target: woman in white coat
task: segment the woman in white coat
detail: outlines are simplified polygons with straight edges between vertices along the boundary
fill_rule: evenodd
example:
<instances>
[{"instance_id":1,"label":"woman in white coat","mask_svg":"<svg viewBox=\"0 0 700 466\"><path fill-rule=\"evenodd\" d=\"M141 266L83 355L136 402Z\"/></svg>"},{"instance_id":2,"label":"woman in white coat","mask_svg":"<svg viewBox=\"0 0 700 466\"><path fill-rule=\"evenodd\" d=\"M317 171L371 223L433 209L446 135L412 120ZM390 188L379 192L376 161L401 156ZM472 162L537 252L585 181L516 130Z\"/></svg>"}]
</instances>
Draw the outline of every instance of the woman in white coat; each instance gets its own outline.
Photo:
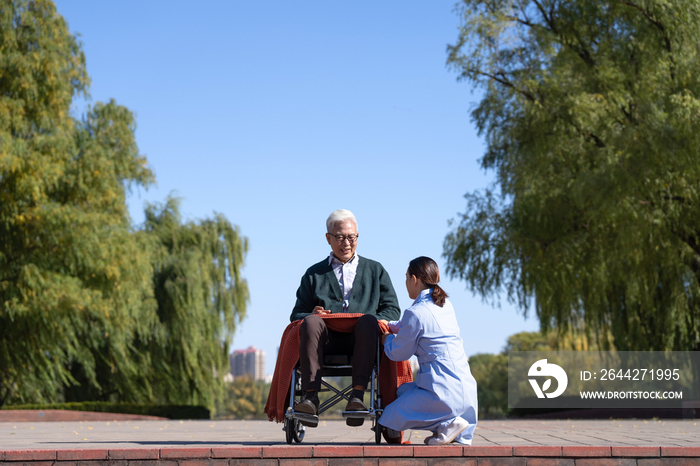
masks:
<instances>
[{"instance_id":1,"label":"woman in white coat","mask_svg":"<svg viewBox=\"0 0 700 466\"><path fill-rule=\"evenodd\" d=\"M401 431L410 429L429 430L434 434L424 442L430 445L442 445L454 441L464 444L470 444L476 426L478 409L477 405L476 382L471 374L453 307L447 298L447 294L439 286L439 270L436 262L427 257L418 257L410 262L406 275L406 287L410 298L415 300L412 306L406 310L400 321L390 322L389 326L395 335L387 333L383 337L385 353L392 361L405 361L415 354L420 365L415 381L401 385L398 390L398 398L386 407L378 422L390 430Z\"/></svg>"}]
</instances>

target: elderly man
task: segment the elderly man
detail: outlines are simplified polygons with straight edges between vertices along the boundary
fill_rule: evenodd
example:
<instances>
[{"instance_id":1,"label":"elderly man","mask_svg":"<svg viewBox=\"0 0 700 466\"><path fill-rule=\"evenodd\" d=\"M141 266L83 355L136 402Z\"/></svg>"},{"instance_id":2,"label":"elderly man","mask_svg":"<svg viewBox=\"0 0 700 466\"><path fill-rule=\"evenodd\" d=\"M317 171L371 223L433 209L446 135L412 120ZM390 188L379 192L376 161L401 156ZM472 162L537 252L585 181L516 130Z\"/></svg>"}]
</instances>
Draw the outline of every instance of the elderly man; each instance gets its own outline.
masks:
<instances>
[{"instance_id":1,"label":"elderly man","mask_svg":"<svg viewBox=\"0 0 700 466\"><path fill-rule=\"evenodd\" d=\"M330 255L308 269L303 276L297 292L297 299L290 320L304 319L300 329L300 363L302 388L305 392L305 398L296 406L295 411L317 416L319 406L318 391L321 387L321 372L324 354L344 354L352 356L352 391L345 411L366 411L364 395L376 357L378 337L381 333L377 320L398 321L400 313L397 297L388 274L380 263L357 255L358 226L354 215L349 211L340 209L331 213L326 222L326 239L332 250ZM330 331L320 316L328 313L359 313L366 314L359 318L352 333L345 333ZM351 426L362 425L364 418L347 418L346 423ZM312 428L316 425L301 421Z\"/></svg>"}]
</instances>

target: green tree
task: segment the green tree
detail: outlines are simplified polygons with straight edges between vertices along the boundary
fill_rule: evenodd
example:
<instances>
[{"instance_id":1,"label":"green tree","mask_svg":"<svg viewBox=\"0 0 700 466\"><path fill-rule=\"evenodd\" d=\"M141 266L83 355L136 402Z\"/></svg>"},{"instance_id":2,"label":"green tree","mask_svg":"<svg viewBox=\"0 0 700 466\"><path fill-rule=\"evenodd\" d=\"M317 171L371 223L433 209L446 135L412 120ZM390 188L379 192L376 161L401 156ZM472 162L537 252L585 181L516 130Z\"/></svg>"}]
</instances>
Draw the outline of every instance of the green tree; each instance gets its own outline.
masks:
<instances>
[{"instance_id":1,"label":"green tree","mask_svg":"<svg viewBox=\"0 0 700 466\"><path fill-rule=\"evenodd\" d=\"M508 337L507 341L502 354L507 355L509 351L551 351L552 349L548 336L538 332L519 332Z\"/></svg>"},{"instance_id":2,"label":"green tree","mask_svg":"<svg viewBox=\"0 0 700 466\"><path fill-rule=\"evenodd\" d=\"M508 405L508 359L506 354L495 354L479 353L469 357L469 363L472 374L477 382L477 396L479 412L478 413L479 419L491 419L506 418L509 412Z\"/></svg>"},{"instance_id":3,"label":"green tree","mask_svg":"<svg viewBox=\"0 0 700 466\"><path fill-rule=\"evenodd\" d=\"M0 404L72 401L112 401L201 404L211 408L223 395L222 375L228 371L228 345L237 324L245 315L249 292L241 273L248 242L221 214L211 219L181 223L176 200L168 199L165 206L148 206L145 225L138 231L132 227L126 204L127 189L147 186L154 180L144 157L140 155L134 138L135 122L131 111L113 102L93 104L80 119L70 116L72 98L87 94L89 82L81 47L50 0L0 0Z\"/></svg>"},{"instance_id":4,"label":"green tree","mask_svg":"<svg viewBox=\"0 0 700 466\"><path fill-rule=\"evenodd\" d=\"M479 418L483 419L507 417L511 411L508 407L508 351L549 351L553 349L550 342L556 340L556 334L544 335L538 332L520 332L509 337L501 353L497 354L480 353L469 357L470 369L477 383L477 397L479 405Z\"/></svg>"},{"instance_id":5,"label":"green tree","mask_svg":"<svg viewBox=\"0 0 700 466\"><path fill-rule=\"evenodd\" d=\"M157 304L158 324L155 331L156 337L143 346L152 364L151 384L154 388L156 399L166 403L204 405L214 409L215 405L224 395L223 375L229 372L229 346L237 323L244 319L249 295L247 284L241 273L248 247L247 239L220 214L211 219L183 223L180 216L178 199L169 197L164 205L152 204L146 208L146 220L143 232L154 242L153 269L153 287Z\"/></svg>"},{"instance_id":6,"label":"green tree","mask_svg":"<svg viewBox=\"0 0 700 466\"><path fill-rule=\"evenodd\" d=\"M229 346L237 325L245 316L249 296L247 284L241 273L247 248L247 239L220 214L208 219L183 223L179 211L179 199L169 197L163 205L155 203L146 207L146 220L141 230L131 236L149 252L151 287L156 304L155 317L149 322L149 334L134 334L130 344L132 361L139 363L140 373L115 374L104 357L95 363L97 384L91 383L82 364L71 363L71 373L77 383L64 387L65 401L106 400L202 405L214 410L225 396L223 375L229 371L228 360ZM116 391L125 384L134 387L130 392Z\"/></svg>"},{"instance_id":7,"label":"green tree","mask_svg":"<svg viewBox=\"0 0 700 466\"><path fill-rule=\"evenodd\" d=\"M448 63L485 93L471 115L487 144L481 167L497 172L497 184L486 191L467 194L467 210L455 223L444 244L448 275L466 280L471 288L490 298L502 290L527 313L533 306L544 331L554 327L566 334L571 327L583 328L590 340L622 350L700 350L700 218L697 214L700 194L700 5L696 1L632 0L462 0L460 14L464 21L456 44L448 48Z\"/></svg>"},{"instance_id":8,"label":"green tree","mask_svg":"<svg viewBox=\"0 0 700 466\"><path fill-rule=\"evenodd\" d=\"M218 411L218 417L225 419L265 419L264 407L269 391L270 385L259 381L254 381L248 377L239 377L227 385L225 397Z\"/></svg>"},{"instance_id":9,"label":"green tree","mask_svg":"<svg viewBox=\"0 0 700 466\"><path fill-rule=\"evenodd\" d=\"M96 359L102 358L112 373L126 379L143 368L131 355L130 344L135 334L148 335L155 316L147 254L132 235L124 196L129 185L147 186L153 177L135 146L132 113L113 102L94 105L80 122L69 115L73 95L85 94L89 83L82 49L50 1L2 0L0 4L0 406L8 400L22 402L60 399L62 387L76 382L69 367L79 363L90 383L97 385ZM128 385L117 388L124 393L137 389Z\"/></svg>"}]
</instances>

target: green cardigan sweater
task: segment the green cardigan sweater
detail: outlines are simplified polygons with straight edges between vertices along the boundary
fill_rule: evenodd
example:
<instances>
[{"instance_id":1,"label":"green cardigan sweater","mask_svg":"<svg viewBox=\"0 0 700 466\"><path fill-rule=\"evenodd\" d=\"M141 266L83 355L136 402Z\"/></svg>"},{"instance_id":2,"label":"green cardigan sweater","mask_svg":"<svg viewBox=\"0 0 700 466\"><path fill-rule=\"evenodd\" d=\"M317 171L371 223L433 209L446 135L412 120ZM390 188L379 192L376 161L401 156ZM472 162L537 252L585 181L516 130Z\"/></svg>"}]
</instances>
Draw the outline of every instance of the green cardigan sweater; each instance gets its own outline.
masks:
<instances>
[{"instance_id":1,"label":"green cardigan sweater","mask_svg":"<svg viewBox=\"0 0 700 466\"><path fill-rule=\"evenodd\" d=\"M400 312L397 297L388 274L380 263L360 256L356 275L354 281L347 312L354 313L372 314L378 318L391 321L400 319ZM308 269L303 276L296 295L297 299L290 317L290 321L302 319L311 313L315 306L320 306L334 313L343 313L343 298L340 286L327 257L326 258Z\"/></svg>"}]
</instances>

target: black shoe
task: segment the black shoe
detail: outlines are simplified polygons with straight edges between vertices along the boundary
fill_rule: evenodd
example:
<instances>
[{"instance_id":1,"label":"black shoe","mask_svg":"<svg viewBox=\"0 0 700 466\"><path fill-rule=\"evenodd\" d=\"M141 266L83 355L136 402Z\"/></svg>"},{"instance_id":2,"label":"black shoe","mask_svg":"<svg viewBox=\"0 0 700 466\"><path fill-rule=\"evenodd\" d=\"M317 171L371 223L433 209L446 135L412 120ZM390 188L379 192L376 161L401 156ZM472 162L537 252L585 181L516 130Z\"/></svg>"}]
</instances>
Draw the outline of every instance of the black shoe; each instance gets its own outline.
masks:
<instances>
[{"instance_id":1,"label":"black shoe","mask_svg":"<svg viewBox=\"0 0 700 466\"><path fill-rule=\"evenodd\" d=\"M295 406L294 411L297 412L313 415L317 415L319 403L317 399L315 402L311 399L306 398Z\"/></svg>"},{"instance_id":2,"label":"black shoe","mask_svg":"<svg viewBox=\"0 0 700 466\"><path fill-rule=\"evenodd\" d=\"M346 406L345 411L369 411L365 405L361 399L356 397L351 397ZM360 418L346 417L346 425L355 427L363 425L364 421L364 418Z\"/></svg>"},{"instance_id":3,"label":"black shoe","mask_svg":"<svg viewBox=\"0 0 700 466\"><path fill-rule=\"evenodd\" d=\"M301 413L307 415L306 419L299 417L299 421L304 425L308 427L317 427L318 423L318 417L319 401L317 393L313 391L313 394L306 394L304 399L294 407L294 413Z\"/></svg>"}]
</instances>

